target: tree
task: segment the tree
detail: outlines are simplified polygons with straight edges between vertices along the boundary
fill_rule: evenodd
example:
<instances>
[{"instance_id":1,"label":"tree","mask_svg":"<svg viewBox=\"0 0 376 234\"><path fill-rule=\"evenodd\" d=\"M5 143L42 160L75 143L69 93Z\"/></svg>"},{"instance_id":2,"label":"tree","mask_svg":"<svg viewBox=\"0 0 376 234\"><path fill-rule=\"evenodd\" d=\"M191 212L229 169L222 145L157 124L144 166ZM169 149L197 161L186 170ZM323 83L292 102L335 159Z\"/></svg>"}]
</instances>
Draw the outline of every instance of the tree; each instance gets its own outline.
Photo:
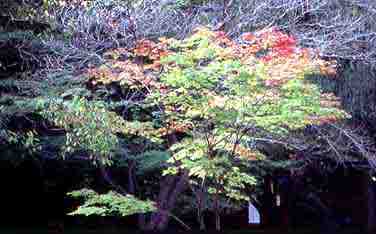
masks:
<instances>
[{"instance_id":1,"label":"tree","mask_svg":"<svg viewBox=\"0 0 376 234\"><path fill-rule=\"evenodd\" d=\"M338 103L331 95L321 93L320 88L305 78L307 74L321 72L329 75L333 73L333 63L321 60L310 50L296 47L295 39L274 28L243 35L243 44L237 43L229 38L222 32L213 32L206 28L198 28L193 35L183 40L161 38L159 43L143 40L139 41L133 50L118 49L108 53L110 60L107 66L91 69L88 74L88 82L95 86L118 84L123 93L133 93L132 101L136 101L142 110L150 109L145 118L151 120L152 125L137 133L151 139L152 135L165 142L164 149L169 154L168 167L164 170L156 203L157 212L151 216L148 229L164 229L180 194L189 186L196 195L199 220L203 228L202 211L210 207L202 204L203 200L209 200L216 217L216 229L220 231L220 218L221 204L234 204L249 200L249 196L244 193L245 189L256 184L255 175L249 174L249 169L254 162L267 158L258 148L260 141L284 141L290 132L299 131L307 126L327 124L348 117L346 113L338 108ZM139 127L151 123L147 121L134 120L127 123L137 122ZM124 52L134 59L120 61ZM126 132L135 132L130 124L125 123ZM285 141L285 145L289 148L289 142Z\"/></svg>"}]
</instances>

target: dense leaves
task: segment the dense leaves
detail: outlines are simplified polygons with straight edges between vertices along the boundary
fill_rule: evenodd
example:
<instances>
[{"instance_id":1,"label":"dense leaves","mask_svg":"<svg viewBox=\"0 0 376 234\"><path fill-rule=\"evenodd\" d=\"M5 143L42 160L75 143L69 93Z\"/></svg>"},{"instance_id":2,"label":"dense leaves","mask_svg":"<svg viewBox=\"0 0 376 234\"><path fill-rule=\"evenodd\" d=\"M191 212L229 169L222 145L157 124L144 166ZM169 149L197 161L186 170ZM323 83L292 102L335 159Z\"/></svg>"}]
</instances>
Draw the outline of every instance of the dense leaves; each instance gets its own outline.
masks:
<instances>
[{"instance_id":1,"label":"dense leaves","mask_svg":"<svg viewBox=\"0 0 376 234\"><path fill-rule=\"evenodd\" d=\"M115 113L107 111L103 103L90 103L83 99L76 96L71 102L65 102L61 100L52 100L47 103L46 109L43 110L42 114L47 118L53 121L56 126L62 127L67 131L66 138L66 143L64 148L64 152L71 153L76 151L83 150L90 153L94 162L100 161L103 165L109 163L110 157L115 154L119 143L116 134L124 131L125 127L125 121L117 115Z\"/></svg>"},{"instance_id":2,"label":"dense leaves","mask_svg":"<svg viewBox=\"0 0 376 234\"><path fill-rule=\"evenodd\" d=\"M69 214L72 215L87 215L85 216L94 215L107 216L111 215L122 216L127 216L139 213L146 213L154 211L156 209L154 204L150 201L142 201L138 199L133 196L129 195L124 196L114 192L109 192L105 194L99 194L92 190L88 189L80 189L82 190L75 191L68 193L68 196L78 199L83 199L85 200L84 204L80 206L74 211Z\"/></svg>"}]
</instances>

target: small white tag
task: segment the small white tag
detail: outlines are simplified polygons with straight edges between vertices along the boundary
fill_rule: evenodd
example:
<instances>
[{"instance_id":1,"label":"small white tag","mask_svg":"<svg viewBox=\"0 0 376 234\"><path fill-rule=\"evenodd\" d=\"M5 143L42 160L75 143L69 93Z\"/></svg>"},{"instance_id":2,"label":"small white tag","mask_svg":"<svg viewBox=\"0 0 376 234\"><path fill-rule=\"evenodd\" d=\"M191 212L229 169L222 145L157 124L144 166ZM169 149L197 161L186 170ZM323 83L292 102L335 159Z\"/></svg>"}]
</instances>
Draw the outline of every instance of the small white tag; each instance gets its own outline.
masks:
<instances>
[{"instance_id":1,"label":"small white tag","mask_svg":"<svg viewBox=\"0 0 376 234\"><path fill-rule=\"evenodd\" d=\"M260 214L256 207L251 203L249 203L248 216L248 223L251 224L260 224Z\"/></svg>"},{"instance_id":2,"label":"small white tag","mask_svg":"<svg viewBox=\"0 0 376 234\"><path fill-rule=\"evenodd\" d=\"M281 198L279 194L276 196L276 205L278 208L281 204Z\"/></svg>"}]
</instances>

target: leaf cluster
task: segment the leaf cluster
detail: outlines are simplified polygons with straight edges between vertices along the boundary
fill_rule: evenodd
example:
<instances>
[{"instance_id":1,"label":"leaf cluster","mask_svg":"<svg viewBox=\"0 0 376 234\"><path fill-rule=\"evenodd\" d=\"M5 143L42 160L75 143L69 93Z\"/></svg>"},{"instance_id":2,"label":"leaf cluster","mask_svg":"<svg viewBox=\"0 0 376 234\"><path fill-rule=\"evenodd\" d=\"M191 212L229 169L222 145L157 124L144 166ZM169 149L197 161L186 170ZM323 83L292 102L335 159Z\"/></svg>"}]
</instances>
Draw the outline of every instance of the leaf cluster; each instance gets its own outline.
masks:
<instances>
[{"instance_id":1,"label":"leaf cluster","mask_svg":"<svg viewBox=\"0 0 376 234\"><path fill-rule=\"evenodd\" d=\"M79 206L75 211L68 214L71 215L83 215L87 216L94 215L105 216L109 216L113 215L122 217L140 213L148 213L156 210L154 202L148 201L143 201L138 199L131 195L124 196L120 194L111 191L105 194L99 194L92 190L88 189L82 189L77 191L69 192L67 195L73 198L78 199L84 199L84 204Z\"/></svg>"},{"instance_id":2,"label":"leaf cluster","mask_svg":"<svg viewBox=\"0 0 376 234\"><path fill-rule=\"evenodd\" d=\"M76 151L84 150L90 154L94 162L98 161L104 164L110 163L110 159L117 151L119 147L119 142L116 134L124 132L126 128L125 121L119 116L116 113L108 111L104 103L96 102L90 102L85 99L76 96L70 101L55 99L48 100L39 104L43 106L42 114L45 118L50 120L57 126L63 128L66 132L66 141L64 149L64 153L72 153Z\"/></svg>"}]
</instances>

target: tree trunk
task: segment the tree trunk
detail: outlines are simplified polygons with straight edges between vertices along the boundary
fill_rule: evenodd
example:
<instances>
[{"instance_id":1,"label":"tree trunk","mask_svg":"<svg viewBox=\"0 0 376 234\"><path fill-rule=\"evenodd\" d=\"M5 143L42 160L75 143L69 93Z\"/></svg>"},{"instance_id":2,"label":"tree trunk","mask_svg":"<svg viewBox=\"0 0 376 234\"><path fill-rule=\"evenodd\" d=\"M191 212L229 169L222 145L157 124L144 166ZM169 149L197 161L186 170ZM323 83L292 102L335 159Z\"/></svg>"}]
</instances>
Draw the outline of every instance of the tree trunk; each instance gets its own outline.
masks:
<instances>
[{"instance_id":1,"label":"tree trunk","mask_svg":"<svg viewBox=\"0 0 376 234\"><path fill-rule=\"evenodd\" d=\"M118 192L123 195L126 195L128 192L121 186L115 183L108 172L105 166L104 165L100 165L100 171L102 176L106 182L110 185Z\"/></svg>"},{"instance_id":2,"label":"tree trunk","mask_svg":"<svg viewBox=\"0 0 376 234\"><path fill-rule=\"evenodd\" d=\"M364 208L367 212L366 211L365 229L366 233L375 233L376 229L376 218L375 207L376 209L375 202L375 189L373 183L371 179L372 175L371 172L367 171L363 173L362 179L363 181L363 189L364 199L363 197L364 203Z\"/></svg>"},{"instance_id":3,"label":"tree trunk","mask_svg":"<svg viewBox=\"0 0 376 234\"><path fill-rule=\"evenodd\" d=\"M135 162L133 161L129 163L128 164L128 192L131 194L135 195L136 191L135 184L135 180L133 171L135 166Z\"/></svg>"},{"instance_id":4,"label":"tree trunk","mask_svg":"<svg viewBox=\"0 0 376 234\"><path fill-rule=\"evenodd\" d=\"M199 215L199 219L200 231L205 231L206 229L205 221L204 216L202 211L200 211Z\"/></svg>"},{"instance_id":5,"label":"tree trunk","mask_svg":"<svg viewBox=\"0 0 376 234\"><path fill-rule=\"evenodd\" d=\"M134 170L136 164L134 161L130 161L132 162L128 163L128 192L133 195L136 196L136 190L137 192L136 184L136 180ZM145 214L138 214L137 218L138 220L138 226L140 230L144 230L146 225L145 224Z\"/></svg>"},{"instance_id":6,"label":"tree trunk","mask_svg":"<svg viewBox=\"0 0 376 234\"><path fill-rule=\"evenodd\" d=\"M200 188L196 193L197 200L198 204L197 203L198 208L197 213L198 211L197 216L200 227L200 231L202 231L206 230L205 220L204 217L204 213L203 213L205 205L204 202L204 192Z\"/></svg>"},{"instance_id":7,"label":"tree trunk","mask_svg":"<svg viewBox=\"0 0 376 234\"><path fill-rule=\"evenodd\" d=\"M216 215L215 219L216 231L220 232L221 231L221 227L220 216L218 211L216 211L215 217Z\"/></svg>"},{"instance_id":8,"label":"tree trunk","mask_svg":"<svg viewBox=\"0 0 376 234\"><path fill-rule=\"evenodd\" d=\"M312 206L317 210L321 220L321 234L331 234L336 233L337 225L334 218L333 217L332 211L329 207L325 205L317 195L312 192L310 192L307 196L307 200L310 204Z\"/></svg>"},{"instance_id":9,"label":"tree trunk","mask_svg":"<svg viewBox=\"0 0 376 234\"><path fill-rule=\"evenodd\" d=\"M187 188L187 184L188 174L187 172L183 172L180 176L167 176L163 178L160 184L160 191L157 202L158 206L157 212L153 213L147 226L148 230L160 231L164 230L167 226L170 218L170 211L175 207L178 196L180 194Z\"/></svg>"},{"instance_id":10,"label":"tree trunk","mask_svg":"<svg viewBox=\"0 0 376 234\"><path fill-rule=\"evenodd\" d=\"M216 231L220 232L221 230L220 216L219 203L219 197L218 190L219 190L217 187L215 197L215 227Z\"/></svg>"}]
</instances>

